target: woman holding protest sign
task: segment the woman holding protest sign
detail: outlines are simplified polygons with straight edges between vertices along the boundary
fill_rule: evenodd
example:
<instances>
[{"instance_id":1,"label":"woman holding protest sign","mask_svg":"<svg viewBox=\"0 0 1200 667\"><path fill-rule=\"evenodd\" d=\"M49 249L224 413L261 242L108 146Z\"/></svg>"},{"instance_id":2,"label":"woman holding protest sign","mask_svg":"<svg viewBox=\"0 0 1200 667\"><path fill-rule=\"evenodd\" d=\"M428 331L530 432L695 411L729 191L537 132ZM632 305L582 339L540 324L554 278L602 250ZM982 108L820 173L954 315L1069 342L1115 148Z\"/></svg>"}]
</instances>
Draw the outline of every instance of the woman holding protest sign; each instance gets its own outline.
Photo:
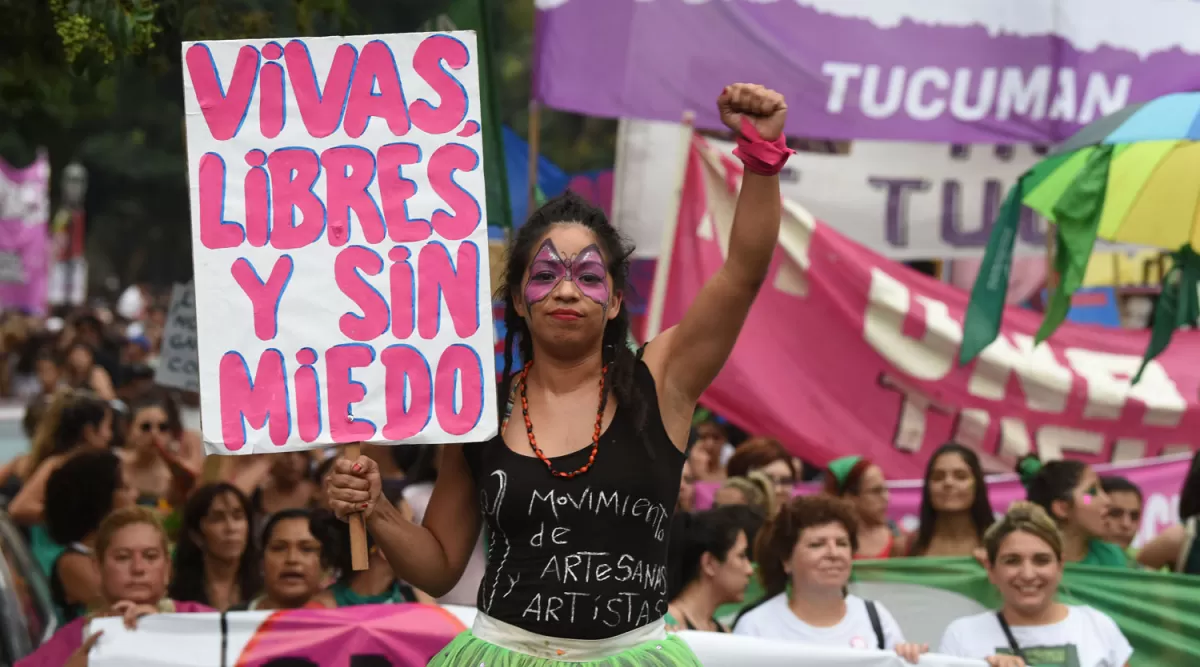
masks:
<instances>
[{"instance_id":1,"label":"woman holding protest sign","mask_svg":"<svg viewBox=\"0 0 1200 667\"><path fill-rule=\"evenodd\" d=\"M1042 507L1030 502L1019 502L1012 504L1005 517L988 529L984 540L989 578L1004 600L1000 610L957 619L947 627L937 653L958 657L985 660L992 667L1022 667L1026 665L1074 667L1126 667L1134 651L1114 621L1104 613L1087 606L1068 606L1055 600L1062 579L1067 546L1055 522Z\"/></svg>"},{"instance_id":2,"label":"woman holding protest sign","mask_svg":"<svg viewBox=\"0 0 1200 667\"><path fill-rule=\"evenodd\" d=\"M794 498L762 529L756 539L755 558L766 593L764 600L740 613L733 630L734 634L799 642L826 647L893 651L915 665L929 646L907 642L899 625L883 604L847 593L859 532L857 511L850 501L822 494Z\"/></svg>"},{"instance_id":3,"label":"woman holding protest sign","mask_svg":"<svg viewBox=\"0 0 1200 667\"><path fill-rule=\"evenodd\" d=\"M64 626L34 652L16 663L17 667L87 667L89 652L101 633L89 633L87 626L91 618L97 616L123 616L130 627L142 616L154 613L183 613L213 611L209 607L195 603L173 601L165 596L170 574L167 537L156 514L148 508L135 506L113 511L100 525L95 538L95 556L99 569L101 591L107 607L88 616L78 618Z\"/></svg>"},{"instance_id":4,"label":"woman holding protest sign","mask_svg":"<svg viewBox=\"0 0 1200 667\"><path fill-rule=\"evenodd\" d=\"M358 511L399 577L437 597L450 589L460 578L485 519L489 527L491 558L478 597L480 611L475 624L434 659L433 665L521 665L587 661L595 665L698 665L683 641L666 635L663 617L667 610L667 537L680 483L689 429L696 402L727 359L768 270L779 232L781 205L778 176L790 153L782 135L787 107L780 94L757 85L735 84L723 90L717 102L722 121L739 134L736 154L746 166L724 265L703 288L679 324L663 332L636 354L628 348L629 314L622 302L631 252L602 212L570 193L545 203L520 229L510 247L505 284L506 366L510 366L515 342L526 365L516 374L506 367L500 395L509 397L499 435L487 442L444 449L438 480L421 526L403 520L390 502L378 502L381 485L377 468L368 457L338 462L328 480L330 504L342 518Z\"/></svg>"}]
</instances>

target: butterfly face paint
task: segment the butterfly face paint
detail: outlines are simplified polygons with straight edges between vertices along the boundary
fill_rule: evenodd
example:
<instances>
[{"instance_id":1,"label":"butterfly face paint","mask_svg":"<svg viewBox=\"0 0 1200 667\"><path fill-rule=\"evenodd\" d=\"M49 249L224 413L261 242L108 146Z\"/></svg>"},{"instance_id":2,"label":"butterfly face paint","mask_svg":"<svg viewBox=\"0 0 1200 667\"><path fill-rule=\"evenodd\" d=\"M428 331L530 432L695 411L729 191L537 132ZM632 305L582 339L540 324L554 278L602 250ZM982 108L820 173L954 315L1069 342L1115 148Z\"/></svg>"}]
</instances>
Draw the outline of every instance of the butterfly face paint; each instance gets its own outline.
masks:
<instances>
[{"instance_id":1,"label":"butterfly face paint","mask_svg":"<svg viewBox=\"0 0 1200 667\"><path fill-rule=\"evenodd\" d=\"M594 244L588 246L572 258L563 257L550 239L546 239L539 248L529 269L529 277L524 290L525 301L531 305L544 299L551 294L560 282L564 280L571 281L584 296L607 308L610 294L607 282L607 274L606 267L598 247Z\"/></svg>"}]
</instances>

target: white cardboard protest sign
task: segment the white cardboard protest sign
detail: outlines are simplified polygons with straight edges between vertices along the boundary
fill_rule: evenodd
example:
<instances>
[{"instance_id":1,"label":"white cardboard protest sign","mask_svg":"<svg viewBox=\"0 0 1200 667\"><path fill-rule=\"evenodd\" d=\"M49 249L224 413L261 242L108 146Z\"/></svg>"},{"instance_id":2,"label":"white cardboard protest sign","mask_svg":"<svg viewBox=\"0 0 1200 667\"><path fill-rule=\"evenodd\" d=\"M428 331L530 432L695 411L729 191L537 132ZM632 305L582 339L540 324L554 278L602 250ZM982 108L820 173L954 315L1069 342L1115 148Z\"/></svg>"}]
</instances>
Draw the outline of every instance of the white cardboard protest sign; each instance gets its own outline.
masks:
<instances>
[{"instance_id":1,"label":"white cardboard protest sign","mask_svg":"<svg viewBox=\"0 0 1200 667\"><path fill-rule=\"evenodd\" d=\"M151 615L140 619L136 630L128 630L120 618L95 618L87 631L103 630L103 634L89 657L89 667L205 667L224 664L268 665L354 665L360 662L352 652L354 646L371 646L370 655L384 660L362 664L387 664L397 667L413 667L426 661L417 659L418 649L379 629L348 624L346 615L356 613L344 607L342 613L303 611L309 633L284 630L266 623L273 613L264 611ZM832 648L788 641L706 632L680 632L705 667L791 667L798 665L833 667L905 667L910 664L893 652L848 648ZM987 667L983 662L926 653L919 663L925 667ZM447 606L443 609L469 627L477 611L472 608ZM328 660L328 637L335 632L341 639L339 661ZM376 615L386 615L397 606L377 607ZM357 608L359 614L370 611L370 607Z\"/></svg>"},{"instance_id":2,"label":"white cardboard protest sign","mask_svg":"<svg viewBox=\"0 0 1200 667\"><path fill-rule=\"evenodd\" d=\"M199 372L197 354L197 336L194 288L192 283L174 285L163 336L160 358L154 380L159 386L170 387L192 392L199 392Z\"/></svg>"},{"instance_id":3,"label":"white cardboard protest sign","mask_svg":"<svg viewBox=\"0 0 1200 667\"><path fill-rule=\"evenodd\" d=\"M496 432L496 414L477 50L474 32L184 43L183 49L202 419L209 453L264 453L362 441L459 442L484 440Z\"/></svg>"}]
</instances>

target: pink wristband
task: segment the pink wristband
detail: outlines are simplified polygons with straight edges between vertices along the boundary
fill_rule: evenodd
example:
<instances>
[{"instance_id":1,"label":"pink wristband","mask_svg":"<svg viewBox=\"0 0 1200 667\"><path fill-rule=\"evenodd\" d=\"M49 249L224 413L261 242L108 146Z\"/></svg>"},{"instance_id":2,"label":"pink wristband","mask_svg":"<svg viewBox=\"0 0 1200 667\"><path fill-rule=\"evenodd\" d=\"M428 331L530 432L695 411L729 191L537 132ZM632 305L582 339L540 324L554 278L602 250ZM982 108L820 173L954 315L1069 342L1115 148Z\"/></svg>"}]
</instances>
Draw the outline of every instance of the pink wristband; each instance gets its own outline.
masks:
<instances>
[{"instance_id":1,"label":"pink wristband","mask_svg":"<svg viewBox=\"0 0 1200 667\"><path fill-rule=\"evenodd\" d=\"M743 163L746 169L754 173L766 176L773 176L778 174L784 167L788 159L795 151L787 148L785 136L781 134L775 141L767 141L762 138L751 123L744 116L741 123L741 129L736 138L736 147L733 152Z\"/></svg>"}]
</instances>

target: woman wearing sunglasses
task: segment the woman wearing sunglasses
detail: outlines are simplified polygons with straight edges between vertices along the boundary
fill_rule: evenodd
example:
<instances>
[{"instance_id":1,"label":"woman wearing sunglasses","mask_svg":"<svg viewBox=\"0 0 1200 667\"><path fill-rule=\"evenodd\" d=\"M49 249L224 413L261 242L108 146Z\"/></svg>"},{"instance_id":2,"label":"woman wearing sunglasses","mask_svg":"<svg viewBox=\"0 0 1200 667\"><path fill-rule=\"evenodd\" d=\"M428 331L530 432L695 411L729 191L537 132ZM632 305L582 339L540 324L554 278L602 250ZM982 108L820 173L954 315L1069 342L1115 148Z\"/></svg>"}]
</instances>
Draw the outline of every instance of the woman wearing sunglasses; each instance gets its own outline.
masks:
<instances>
[{"instance_id":1,"label":"woman wearing sunglasses","mask_svg":"<svg viewBox=\"0 0 1200 667\"><path fill-rule=\"evenodd\" d=\"M181 507L187 495L198 479L202 466L202 453L193 446L186 445L178 410L173 401L163 395L147 395L133 402L129 414L129 426L125 441L125 457L129 482L138 492L138 504L158 508L164 515L170 513L172 507Z\"/></svg>"}]
</instances>

